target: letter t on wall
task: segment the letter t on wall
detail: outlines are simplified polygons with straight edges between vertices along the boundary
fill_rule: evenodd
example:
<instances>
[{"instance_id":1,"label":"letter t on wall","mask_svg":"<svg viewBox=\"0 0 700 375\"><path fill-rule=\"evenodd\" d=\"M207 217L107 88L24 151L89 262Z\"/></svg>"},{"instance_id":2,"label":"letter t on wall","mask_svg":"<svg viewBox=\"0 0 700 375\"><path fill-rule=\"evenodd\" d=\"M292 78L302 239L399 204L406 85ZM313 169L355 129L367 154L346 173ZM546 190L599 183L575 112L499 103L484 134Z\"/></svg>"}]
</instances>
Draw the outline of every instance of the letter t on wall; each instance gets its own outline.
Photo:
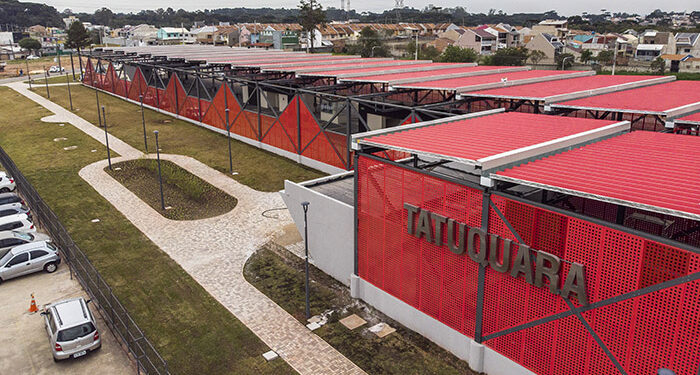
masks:
<instances>
[{"instance_id":1,"label":"letter t on wall","mask_svg":"<svg viewBox=\"0 0 700 375\"><path fill-rule=\"evenodd\" d=\"M420 210L421 209L417 207L408 203L404 203L404 207L407 211L407 233L413 235L414 233L414 220L415 214L417 214Z\"/></svg>"}]
</instances>

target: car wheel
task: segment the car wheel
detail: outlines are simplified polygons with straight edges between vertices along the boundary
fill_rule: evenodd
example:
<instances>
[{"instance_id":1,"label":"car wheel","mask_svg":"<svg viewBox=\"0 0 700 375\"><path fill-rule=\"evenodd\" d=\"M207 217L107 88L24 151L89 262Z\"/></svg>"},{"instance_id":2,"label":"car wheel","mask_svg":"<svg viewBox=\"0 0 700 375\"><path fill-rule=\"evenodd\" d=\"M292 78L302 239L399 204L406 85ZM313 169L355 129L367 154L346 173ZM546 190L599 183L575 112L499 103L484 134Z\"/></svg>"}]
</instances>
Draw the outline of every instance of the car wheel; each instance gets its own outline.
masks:
<instances>
[{"instance_id":1,"label":"car wheel","mask_svg":"<svg viewBox=\"0 0 700 375\"><path fill-rule=\"evenodd\" d=\"M49 262L51 263L47 263L44 267L44 271L48 273L52 273L56 271L57 269L57 264L54 262Z\"/></svg>"},{"instance_id":2,"label":"car wheel","mask_svg":"<svg viewBox=\"0 0 700 375\"><path fill-rule=\"evenodd\" d=\"M54 362L59 362L59 361L56 357L52 356Z\"/></svg>"}]
</instances>

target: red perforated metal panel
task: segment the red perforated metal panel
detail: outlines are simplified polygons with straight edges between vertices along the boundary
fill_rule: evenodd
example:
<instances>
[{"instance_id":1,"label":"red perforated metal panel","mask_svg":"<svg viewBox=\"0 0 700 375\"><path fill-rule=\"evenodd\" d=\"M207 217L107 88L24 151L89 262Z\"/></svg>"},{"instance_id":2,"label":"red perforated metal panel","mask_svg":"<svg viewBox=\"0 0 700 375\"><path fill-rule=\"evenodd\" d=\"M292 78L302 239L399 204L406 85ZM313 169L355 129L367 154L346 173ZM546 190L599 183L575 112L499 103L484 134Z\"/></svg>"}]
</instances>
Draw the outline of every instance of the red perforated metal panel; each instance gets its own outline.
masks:
<instances>
[{"instance_id":1,"label":"red perforated metal panel","mask_svg":"<svg viewBox=\"0 0 700 375\"><path fill-rule=\"evenodd\" d=\"M473 338L476 313L477 265L465 255L455 255L445 248L407 234L405 210L400 209L405 202L466 223L471 226L481 226L481 192L398 166L361 156L358 162L358 261L360 277L460 332ZM595 303L700 271L700 255L574 217L494 195L493 202L526 243L533 248L554 254L563 259L561 275L567 275L571 261L585 266L589 303ZM693 375L697 372L700 356L700 280L584 311L582 316L628 374L653 374L658 368L667 367L679 374ZM575 315L566 316L486 341L486 345L539 374L617 374L617 368ZM569 311L568 306L560 296L550 293L546 287L539 288L527 283L522 275L515 278L486 266L483 335L488 335ZM489 211L489 232L511 239L516 238L493 208ZM580 306L573 295L573 305ZM503 260L501 247L499 261Z\"/></svg>"}]
</instances>

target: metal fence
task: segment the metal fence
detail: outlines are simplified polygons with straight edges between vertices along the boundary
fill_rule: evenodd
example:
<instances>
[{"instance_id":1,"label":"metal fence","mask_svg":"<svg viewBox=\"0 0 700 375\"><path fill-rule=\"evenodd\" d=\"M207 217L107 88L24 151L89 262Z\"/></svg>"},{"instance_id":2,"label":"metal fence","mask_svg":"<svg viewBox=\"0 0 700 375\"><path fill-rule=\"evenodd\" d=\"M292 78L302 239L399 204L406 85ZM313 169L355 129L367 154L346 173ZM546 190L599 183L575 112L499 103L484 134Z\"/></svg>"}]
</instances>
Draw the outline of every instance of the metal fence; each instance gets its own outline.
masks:
<instances>
[{"instance_id":1,"label":"metal fence","mask_svg":"<svg viewBox=\"0 0 700 375\"><path fill-rule=\"evenodd\" d=\"M157 351L134 321L127 310L114 294L111 288L88 259L84 252L77 246L54 213L20 171L6 152L0 146L0 163L15 180L18 190L32 211L36 224L48 232L54 243L60 247L63 260L70 266L71 274L75 276L86 291L108 326L136 361L138 374L170 374L167 363Z\"/></svg>"}]
</instances>

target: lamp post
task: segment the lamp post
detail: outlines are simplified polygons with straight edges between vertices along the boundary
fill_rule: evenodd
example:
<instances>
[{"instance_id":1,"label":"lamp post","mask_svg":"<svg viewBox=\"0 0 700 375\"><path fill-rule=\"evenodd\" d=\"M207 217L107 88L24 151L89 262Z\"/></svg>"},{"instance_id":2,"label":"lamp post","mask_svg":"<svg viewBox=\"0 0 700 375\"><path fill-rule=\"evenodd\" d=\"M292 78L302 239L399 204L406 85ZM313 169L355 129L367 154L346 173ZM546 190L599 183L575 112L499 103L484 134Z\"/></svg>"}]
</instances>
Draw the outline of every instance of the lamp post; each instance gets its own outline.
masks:
<instances>
[{"instance_id":1,"label":"lamp post","mask_svg":"<svg viewBox=\"0 0 700 375\"><path fill-rule=\"evenodd\" d=\"M45 71L45 84L47 96L48 99L50 99L50 96L48 82L48 74L46 70Z\"/></svg>"},{"instance_id":2,"label":"lamp post","mask_svg":"<svg viewBox=\"0 0 700 375\"><path fill-rule=\"evenodd\" d=\"M565 70L565 63L567 59L571 59L573 57L571 56L567 56L562 59L562 70Z\"/></svg>"},{"instance_id":3,"label":"lamp post","mask_svg":"<svg viewBox=\"0 0 700 375\"><path fill-rule=\"evenodd\" d=\"M145 121L145 117L143 103L143 95L139 95L140 104L142 117L142 123L144 140L145 150L146 155L148 152L147 141L147 137Z\"/></svg>"},{"instance_id":4,"label":"lamp post","mask_svg":"<svg viewBox=\"0 0 700 375\"><path fill-rule=\"evenodd\" d=\"M304 231L305 253L305 310L306 318L309 319L310 317L309 290L309 264L308 241L308 236L307 215L309 203L307 200L301 203L304 213Z\"/></svg>"},{"instance_id":5,"label":"lamp post","mask_svg":"<svg viewBox=\"0 0 700 375\"><path fill-rule=\"evenodd\" d=\"M230 112L229 108L225 108L225 115L227 134L228 145L229 167L230 173L233 174L232 163L232 157L231 142L230 131L229 116L229 112Z\"/></svg>"},{"instance_id":6,"label":"lamp post","mask_svg":"<svg viewBox=\"0 0 700 375\"><path fill-rule=\"evenodd\" d=\"M105 110L104 106L101 107L102 111L102 114L104 127L106 144L107 152L108 159L109 169L112 170L111 156L110 151L108 134L107 129L107 124L106 119ZM99 113L98 111L98 115L99 117Z\"/></svg>"},{"instance_id":7,"label":"lamp post","mask_svg":"<svg viewBox=\"0 0 700 375\"><path fill-rule=\"evenodd\" d=\"M71 111L73 111L72 98L70 86L70 79L68 74L66 72L67 88L68 90L70 107Z\"/></svg>"},{"instance_id":8,"label":"lamp post","mask_svg":"<svg viewBox=\"0 0 700 375\"><path fill-rule=\"evenodd\" d=\"M376 46L372 46L371 49L371 57L374 57L374 49L380 46L376 45Z\"/></svg>"},{"instance_id":9,"label":"lamp post","mask_svg":"<svg viewBox=\"0 0 700 375\"><path fill-rule=\"evenodd\" d=\"M158 168L159 182L160 189L161 207L162 210L165 211L164 200L163 188L162 179L161 167L159 150L158 133L159 135L158 129L154 131L156 141L157 159Z\"/></svg>"},{"instance_id":10,"label":"lamp post","mask_svg":"<svg viewBox=\"0 0 700 375\"><path fill-rule=\"evenodd\" d=\"M100 114L100 109L99 94L97 88L97 80L93 81L93 82L95 89L96 98L97 108L97 112L98 116L99 126L102 127L102 122Z\"/></svg>"},{"instance_id":11,"label":"lamp post","mask_svg":"<svg viewBox=\"0 0 700 375\"><path fill-rule=\"evenodd\" d=\"M29 61L25 59L26 66L29 85L30 91L32 88L32 81L30 72L28 62Z\"/></svg>"}]
</instances>

